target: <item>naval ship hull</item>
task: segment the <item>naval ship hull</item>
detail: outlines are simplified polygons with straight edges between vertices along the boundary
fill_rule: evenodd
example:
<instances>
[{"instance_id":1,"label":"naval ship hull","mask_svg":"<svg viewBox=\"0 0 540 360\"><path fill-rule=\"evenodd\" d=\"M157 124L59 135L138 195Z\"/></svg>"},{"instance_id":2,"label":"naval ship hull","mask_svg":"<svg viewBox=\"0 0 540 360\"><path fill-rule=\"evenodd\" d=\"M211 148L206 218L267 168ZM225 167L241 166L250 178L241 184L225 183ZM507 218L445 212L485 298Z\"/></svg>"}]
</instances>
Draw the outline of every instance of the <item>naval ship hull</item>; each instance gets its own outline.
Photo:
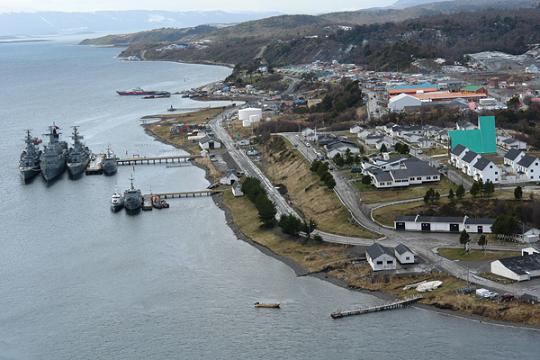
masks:
<instances>
[{"instance_id":1,"label":"naval ship hull","mask_svg":"<svg viewBox=\"0 0 540 360\"><path fill-rule=\"evenodd\" d=\"M73 177L77 177L83 174L83 173L86 169L89 163L90 159L85 160L87 161L82 162L72 163L68 163L67 166L68 171L70 176Z\"/></svg>"},{"instance_id":2,"label":"naval ship hull","mask_svg":"<svg viewBox=\"0 0 540 360\"><path fill-rule=\"evenodd\" d=\"M106 158L103 162L103 173L108 176L109 176L113 175L117 173L117 166L116 161L111 161L107 159Z\"/></svg>"},{"instance_id":3,"label":"naval ship hull","mask_svg":"<svg viewBox=\"0 0 540 360\"><path fill-rule=\"evenodd\" d=\"M28 182L34 178L39 174L41 170L40 170L39 166L35 167L19 167L21 178L24 182Z\"/></svg>"},{"instance_id":4,"label":"naval ship hull","mask_svg":"<svg viewBox=\"0 0 540 360\"><path fill-rule=\"evenodd\" d=\"M137 214L141 211L142 205L142 198L138 199L134 197L132 197L124 200L124 206L127 213L131 215Z\"/></svg>"},{"instance_id":5,"label":"naval ship hull","mask_svg":"<svg viewBox=\"0 0 540 360\"><path fill-rule=\"evenodd\" d=\"M58 164L52 165L47 165L42 163L41 170L42 177L43 177L45 181L49 182L54 180L64 173L64 171L66 166L65 162L63 162Z\"/></svg>"}]
</instances>

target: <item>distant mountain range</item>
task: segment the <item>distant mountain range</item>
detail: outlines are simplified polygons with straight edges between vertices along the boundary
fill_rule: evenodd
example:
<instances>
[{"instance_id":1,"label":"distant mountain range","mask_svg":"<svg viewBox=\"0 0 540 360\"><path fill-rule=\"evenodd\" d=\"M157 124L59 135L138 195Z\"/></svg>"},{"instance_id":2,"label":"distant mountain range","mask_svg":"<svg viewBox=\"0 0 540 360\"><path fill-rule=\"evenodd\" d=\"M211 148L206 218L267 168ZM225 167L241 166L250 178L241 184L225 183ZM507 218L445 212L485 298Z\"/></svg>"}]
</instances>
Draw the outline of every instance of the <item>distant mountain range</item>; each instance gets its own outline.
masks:
<instances>
[{"instance_id":1,"label":"distant mountain range","mask_svg":"<svg viewBox=\"0 0 540 360\"><path fill-rule=\"evenodd\" d=\"M280 14L276 12L236 12L214 11L190 11L182 12L160 11L142 11L101 11L88 13L42 12L0 13L0 36L18 36L23 35L27 36L106 32L114 33L139 31L167 27L183 28L206 24L231 24L260 19Z\"/></svg>"}]
</instances>

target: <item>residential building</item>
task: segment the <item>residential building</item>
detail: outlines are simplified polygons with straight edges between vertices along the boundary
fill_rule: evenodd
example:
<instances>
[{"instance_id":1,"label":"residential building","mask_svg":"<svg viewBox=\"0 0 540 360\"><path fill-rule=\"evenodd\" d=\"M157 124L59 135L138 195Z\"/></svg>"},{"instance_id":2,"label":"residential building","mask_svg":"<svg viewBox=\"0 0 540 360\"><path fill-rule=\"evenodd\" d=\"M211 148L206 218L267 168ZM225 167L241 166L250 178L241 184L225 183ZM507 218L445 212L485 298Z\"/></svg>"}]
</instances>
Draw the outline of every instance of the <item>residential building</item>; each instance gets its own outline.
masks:
<instances>
[{"instance_id":1,"label":"residential building","mask_svg":"<svg viewBox=\"0 0 540 360\"><path fill-rule=\"evenodd\" d=\"M399 262L401 264L414 264L415 262L415 255L408 247L403 244L400 243L394 250L394 254L396 258Z\"/></svg>"},{"instance_id":2,"label":"residential building","mask_svg":"<svg viewBox=\"0 0 540 360\"><path fill-rule=\"evenodd\" d=\"M371 267L373 271L395 270L397 265L393 250L389 248L383 246L377 243L375 243L366 249L366 258Z\"/></svg>"},{"instance_id":3,"label":"residential building","mask_svg":"<svg viewBox=\"0 0 540 360\"><path fill-rule=\"evenodd\" d=\"M373 185L377 188L407 187L411 185L417 185L425 183L440 181L441 177L438 171L425 162L414 158L410 158L393 165L386 165L386 169L376 166L372 166L366 169L366 174L371 176Z\"/></svg>"},{"instance_id":4,"label":"residential building","mask_svg":"<svg viewBox=\"0 0 540 360\"><path fill-rule=\"evenodd\" d=\"M506 258L491 262L490 266L490 270L493 274L517 281L526 281L532 278L540 276L540 254L536 253L528 254L528 253L521 256Z\"/></svg>"},{"instance_id":5,"label":"residential building","mask_svg":"<svg viewBox=\"0 0 540 360\"><path fill-rule=\"evenodd\" d=\"M523 151L518 149L511 149L505 154L504 159L504 165L509 166L513 169L517 168L517 163L527 154Z\"/></svg>"},{"instance_id":6,"label":"residential building","mask_svg":"<svg viewBox=\"0 0 540 360\"><path fill-rule=\"evenodd\" d=\"M430 83L420 83L422 84L402 85L396 85L388 87L387 91L389 95L409 94L424 93L431 92L435 92L439 90L439 88L437 85Z\"/></svg>"},{"instance_id":7,"label":"residential building","mask_svg":"<svg viewBox=\"0 0 540 360\"><path fill-rule=\"evenodd\" d=\"M492 233L491 227L495 219L481 218L471 218L467 216L461 217L448 217L426 216L416 215L414 216L397 216L394 222L394 229L401 231L441 232L459 233L464 230L468 233Z\"/></svg>"},{"instance_id":8,"label":"residential building","mask_svg":"<svg viewBox=\"0 0 540 360\"><path fill-rule=\"evenodd\" d=\"M355 125L350 128L350 133L353 134L357 134L363 131L365 129L363 128L359 125Z\"/></svg>"},{"instance_id":9,"label":"residential building","mask_svg":"<svg viewBox=\"0 0 540 360\"><path fill-rule=\"evenodd\" d=\"M206 136L199 140L199 147L203 150L210 150L217 149L221 148L221 143L213 138L214 137Z\"/></svg>"},{"instance_id":10,"label":"residential building","mask_svg":"<svg viewBox=\"0 0 540 360\"><path fill-rule=\"evenodd\" d=\"M495 184L500 183L502 171L498 166L488 159L469 149L462 145L457 145L451 152L450 163L467 175L478 181L482 180L485 183L489 181Z\"/></svg>"},{"instance_id":11,"label":"residential building","mask_svg":"<svg viewBox=\"0 0 540 360\"><path fill-rule=\"evenodd\" d=\"M225 185L234 185L234 184L239 182L239 179L237 175L236 176L236 171L232 169L228 170L227 174L220 179L220 184Z\"/></svg>"},{"instance_id":12,"label":"residential building","mask_svg":"<svg viewBox=\"0 0 540 360\"><path fill-rule=\"evenodd\" d=\"M364 140L365 144L369 146L376 146L377 142L379 142L385 139L385 136L383 135L372 134L367 136L366 136Z\"/></svg>"},{"instance_id":13,"label":"residential building","mask_svg":"<svg viewBox=\"0 0 540 360\"><path fill-rule=\"evenodd\" d=\"M497 144L507 150L515 149L522 150L526 150L527 148L527 143L523 141L519 140L509 137L497 137Z\"/></svg>"},{"instance_id":14,"label":"residential building","mask_svg":"<svg viewBox=\"0 0 540 360\"><path fill-rule=\"evenodd\" d=\"M352 154L357 154L360 152L359 148L357 144L348 140L340 139L326 145L325 144L325 148L327 153L327 157L333 159L338 153L341 155L345 155L348 150Z\"/></svg>"},{"instance_id":15,"label":"residential building","mask_svg":"<svg viewBox=\"0 0 540 360\"><path fill-rule=\"evenodd\" d=\"M527 180L534 181L540 181L540 162L539 158L528 155L525 155L519 160L515 166L515 169L518 174L524 174Z\"/></svg>"}]
</instances>

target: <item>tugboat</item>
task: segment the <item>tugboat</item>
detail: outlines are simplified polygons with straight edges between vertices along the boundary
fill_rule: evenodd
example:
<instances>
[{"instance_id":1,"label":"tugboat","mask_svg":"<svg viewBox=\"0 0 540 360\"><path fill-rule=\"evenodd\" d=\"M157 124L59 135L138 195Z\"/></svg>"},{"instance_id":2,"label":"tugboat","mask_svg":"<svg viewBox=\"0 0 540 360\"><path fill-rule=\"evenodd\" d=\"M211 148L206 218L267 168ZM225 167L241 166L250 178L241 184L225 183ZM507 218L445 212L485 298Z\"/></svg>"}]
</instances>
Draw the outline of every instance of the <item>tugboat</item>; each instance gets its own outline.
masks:
<instances>
[{"instance_id":1,"label":"tugboat","mask_svg":"<svg viewBox=\"0 0 540 360\"><path fill-rule=\"evenodd\" d=\"M139 213L143 204L143 197L140 189L135 189L133 182L134 179L133 176L130 178L131 182L130 188L124 192L124 206L128 214L135 214Z\"/></svg>"},{"instance_id":2,"label":"tugboat","mask_svg":"<svg viewBox=\"0 0 540 360\"><path fill-rule=\"evenodd\" d=\"M104 160L103 158L102 166L104 174L108 176L114 175L117 171L117 158L113 152L111 151L110 146L109 146L106 153Z\"/></svg>"},{"instance_id":3,"label":"tugboat","mask_svg":"<svg viewBox=\"0 0 540 360\"><path fill-rule=\"evenodd\" d=\"M154 208L159 209L165 209L169 208L169 205L165 200L161 199L159 195L152 195L151 197L152 205Z\"/></svg>"},{"instance_id":4,"label":"tugboat","mask_svg":"<svg viewBox=\"0 0 540 360\"><path fill-rule=\"evenodd\" d=\"M90 161L91 157L91 151L80 141L84 138L79 134L77 126L73 126L73 131L72 138L74 142L72 147L68 150L67 166L69 174L74 178L80 175L84 172L88 165Z\"/></svg>"},{"instance_id":5,"label":"tugboat","mask_svg":"<svg viewBox=\"0 0 540 360\"><path fill-rule=\"evenodd\" d=\"M136 96L149 95L153 95L156 93L153 91L148 91L141 89L143 88L138 87L130 90L123 90L117 91L117 94L121 96Z\"/></svg>"},{"instance_id":6,"label":"tugboat","mask_svg":"<svg viewBox=\"0 0 540 360\"><path fill-rule=\"evenodd\" d=\"M40 167L42 176L45 181L49 182L60 176L64 171L66 167L67 147L67 143L59 140L60 136L59 128L54 124L49 127L49 133L45 134L50 138L48 144L44 146L44 150L40 157Z\"/></svg>"},{"instance_id":7,"label":"tugboat","mask_svg":"<svg viewBox=\"0 0 540 360\"><path fill-rule=\"evenodd\" d=\"M25 137L26 148L22 152L20 158L19 165L19 169L22 179L25 183L29 181L35 177L40 171L40 157L42 152L36 146L37 143L39 143L37 139L32 138L30 131L31 130L27 130L26 139Z\"/></svg>"},{"instance_id":8,"label":"tugboat","mask_svg":"<svg viewBox=\"0 0 540 360\"><path fill-rule=\"evenodd\" d=\"M124 199L122 195L116 191L112 196L111 201L111 211L115 212L115 213L121 210L124 206Z\"/></svg>"}]
</instances>

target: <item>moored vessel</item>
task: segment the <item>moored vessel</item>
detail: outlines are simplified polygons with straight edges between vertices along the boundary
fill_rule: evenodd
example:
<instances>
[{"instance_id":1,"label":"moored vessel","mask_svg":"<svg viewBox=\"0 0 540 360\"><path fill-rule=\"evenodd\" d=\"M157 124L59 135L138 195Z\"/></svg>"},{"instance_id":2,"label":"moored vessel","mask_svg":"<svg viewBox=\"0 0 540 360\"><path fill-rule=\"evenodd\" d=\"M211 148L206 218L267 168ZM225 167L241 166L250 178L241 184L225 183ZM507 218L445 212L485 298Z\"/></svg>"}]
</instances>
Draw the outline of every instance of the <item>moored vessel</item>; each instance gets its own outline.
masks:
<instances>
[{"instance_id":1,"label":"moored vessel","mask_svg":"<svg viewBox=\"0 0 540 360\"><path fill-rule=\"evenodd\" d=\"M280 307L280 303L263 303L257 302L253 305L257 308L268 308L279 309Z\"/></svg>"},{"instance_id":2,"label":"moored vessel","mask_svg":"<svg viewBox=\"0 0 540 360\"><path fill-rule=\"evenodd\" d=\"M111 198L111 211L116 212L120 211L124 206L124 199L122 195L119 192L115 191Z\"/></svg>"},{"instance_id":3,"label":"moored vessel","mask_svg":"<svg viewBox=\"0 0 540 360\"><path fill-rule=\"evenodd\" d=\"M41 152L36 145L39 143L38 139L32 137L30 131L31 130L27 130L27 134L25 139L26 147L22 152L20 157L19 166L19 170L23 181L26 182L30 180L36 176L40 171L40 160Z\"/></svg>"},{"instance_id":4,"label":"moored vessel","mask_svg":"<svg viewBox=\"0 0 540 360\"><path fill-rule=\"evenodd\" d=\"M129 190L124 191L124 206L128 214L137 214L141 209L143 202L143 197L140 189L135 189L133 182L134 178L133 179L133 175L130 179L131 182Z\"/></svg>"},{"instance_id":5,"label":"moored vessel","mask_svg":"<svg viewBox=\"0 0 540 360\"><path fill-rule=\"evenodd\" d=\"M112 151L109 146L106 153L102 163L102 167L104 174L108 176L113 175L117 172L117 158L116 156Z\"/></svg>"},{"instance_id":6,"label":"moored vessel","mask_svg":"<svg viewBox=\"0 0 540 360\"><path fill-rule=\"evenodd\" d=\"M73 146L68 150L67 161L67 166L69 174L73 177L77 177L83 173L87 167L90 161L91 157L91 151L80 141L84 138L79 134L77 126L74 126L73 129L72 140L73 138Z\"/></svg>"},{"instance_id":7,"label":"moored vessel","mask_svg":"<svg viewBox=\"0 0 540 360\"><path fill-rule=\"evenodd\" d=\"M49 127L49 133L45 134L50 138L48 144L44 146L44 150L40 157L40 168L42 176L47 182L54 180L62 174L66 167L67 147L67 143L63 141L60 141L60 135L59 128L54 124Z\"/></svg>"}]
</instances>

